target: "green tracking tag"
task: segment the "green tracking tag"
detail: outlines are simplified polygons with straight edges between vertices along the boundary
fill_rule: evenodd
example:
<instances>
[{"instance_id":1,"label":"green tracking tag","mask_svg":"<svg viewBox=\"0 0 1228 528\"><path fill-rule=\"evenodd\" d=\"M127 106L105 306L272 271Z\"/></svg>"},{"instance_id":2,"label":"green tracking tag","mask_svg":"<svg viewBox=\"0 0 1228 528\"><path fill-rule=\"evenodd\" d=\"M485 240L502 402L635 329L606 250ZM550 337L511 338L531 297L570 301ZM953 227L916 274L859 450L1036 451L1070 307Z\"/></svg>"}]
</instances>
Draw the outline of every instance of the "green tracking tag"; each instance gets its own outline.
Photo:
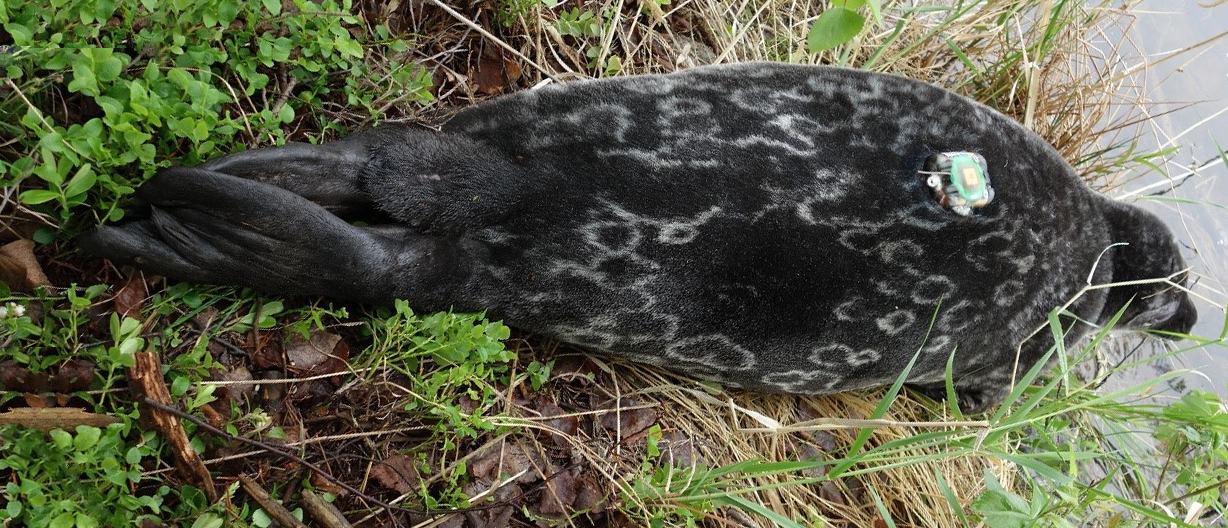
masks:
<instances>
[{"instance_id":1,"label":"green tracking tag","mask_svg":"<svg viewBox=\"0 0 1228 528\"><path fill-rule=\"evenodd\" d=\"M995 193L989 181L986 161L980 154L967 152L949 152L931 155L920 172L936 201L940 204L963 216L971 216L972 209L983 207L992 201Z\"/></svg>"}]
</instances>

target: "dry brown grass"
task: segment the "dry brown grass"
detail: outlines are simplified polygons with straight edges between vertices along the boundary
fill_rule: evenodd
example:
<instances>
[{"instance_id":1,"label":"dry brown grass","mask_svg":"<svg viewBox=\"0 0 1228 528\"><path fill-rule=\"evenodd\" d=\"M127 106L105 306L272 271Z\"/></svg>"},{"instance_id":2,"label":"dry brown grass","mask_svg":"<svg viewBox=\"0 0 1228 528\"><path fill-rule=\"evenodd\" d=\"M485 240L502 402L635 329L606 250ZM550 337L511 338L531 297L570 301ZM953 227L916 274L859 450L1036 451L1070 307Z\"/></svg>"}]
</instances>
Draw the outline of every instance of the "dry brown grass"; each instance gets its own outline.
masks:
<instances>
[{"instance_id":1,"label":"dry brown grass","mask_svg":"<svg viewBox=\"0 0 1228 528\"><path fill-rule=\"evenodd\" d=\"M937 456L938 460L919 464L910 459L937 455L920 449L901 452L897 461L855 465L850 475L826 480L831 460L844 459L860 428L858 423L872 416L884 391L816 397L769 395L730 390L716 390L660 369L615 359L601 358L606 366L605 390L615 390L618 396L656 411L663 436L674 441L661 443L663 451L672 446L679 459L692 459L713 468L751 461L816 461L813 468L769 473L753 477L730 475L725 493L740 495L786 517L800 521L823 519L834 526L877 526L885 517L875 505L874 494L879 497L897 526L956 526L962 524L948 503L936 475L940 475L965 505L980 492L983 469L992 469L1003 483L1013 482L1011 469L987 458ZM574 449L586 451L585 459L611 478L610 485L629 489L632 480L647 478L639 462L645 458L643 440L628 442L619 453L621 435L616 430L610 438L569 437ZM875 433L863 450L902 439L924 431L962 427L974 433L978 427L938 420L922 425L906 423L911 420L935 420L931 412L914 399L903 397L873 425ZM691 497L680 491L674 495L635 498L635 493L624 493L631 503L624 505L634 520L637 513L646 514L653 508L687 507ZM714 517L734 526L772 526L771 521L750 518L731 508L719 510ZM675 480L702 479L696 467L688 465L673 474ZM533 439L532 443L545 457L548 447ZM680 484L669 489L677 491L686 487Z\"/></svg>"}]
</instances>

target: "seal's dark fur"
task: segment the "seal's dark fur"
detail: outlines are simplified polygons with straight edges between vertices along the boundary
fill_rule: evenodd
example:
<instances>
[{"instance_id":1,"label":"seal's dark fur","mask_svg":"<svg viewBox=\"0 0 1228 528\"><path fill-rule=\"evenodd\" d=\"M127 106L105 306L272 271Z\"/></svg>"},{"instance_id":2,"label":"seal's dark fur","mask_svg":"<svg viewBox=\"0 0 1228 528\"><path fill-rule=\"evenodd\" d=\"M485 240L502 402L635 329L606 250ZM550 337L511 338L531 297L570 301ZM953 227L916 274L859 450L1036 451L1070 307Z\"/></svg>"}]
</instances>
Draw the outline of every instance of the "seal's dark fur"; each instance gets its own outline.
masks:
<instances>
[{"instance_id":1,"label":"seal's dark fur","mask_svg":"<svg viewBox=\"0 0 1228 528\"><path fill-rule=\"evenodd\" d=\"M908 381L939 393L951 355L955 385L966 405L979 406L1001 400L1018 370L1027 370L1053 343L1047 330L1028 340L1052 309L1069 301L1087 285L1176 276L1186 267L1170 232L1155 216L1092 192L1049 145L1014 121L978 103L923 83L861 71L775 64L742 64L692 69L681 73L570 83L517 93L464 110L436 131L388 124L323 146L294 145L235 154L195 168L175 167L160 173L138 190L144 214L117 226L102 226L81 240L86 250L185 281L250 286L279 293L314 294L377 304L403 297L418 310L484 310L519 327L587 347L752 389L796 393L827 393L891 383L920 350ZM1069 305L1070 343L1130 304L1123 325L1187 332L1197 316L1185 293L1161 283L1089 290ZM938 205L917 172L930 154L964 150L984 155L997 198L967 217ZM396 222L358 228L342 219L372 207Z\"/></svg>"}]
</instances>

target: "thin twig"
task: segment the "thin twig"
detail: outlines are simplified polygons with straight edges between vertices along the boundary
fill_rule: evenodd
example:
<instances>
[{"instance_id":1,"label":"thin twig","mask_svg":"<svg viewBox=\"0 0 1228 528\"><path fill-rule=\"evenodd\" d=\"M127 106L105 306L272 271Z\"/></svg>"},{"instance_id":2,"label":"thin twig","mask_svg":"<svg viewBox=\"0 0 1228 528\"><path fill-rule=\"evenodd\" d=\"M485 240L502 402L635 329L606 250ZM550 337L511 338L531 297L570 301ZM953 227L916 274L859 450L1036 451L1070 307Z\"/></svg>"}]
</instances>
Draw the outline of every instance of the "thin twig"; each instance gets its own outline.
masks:
<instances>
[{"instance_id":1,"label":"thin twig","mask_svg":"<svg viewBox=\"0 0 1228 528\"><path fill-rule=\"evenodd\" d=\"M148 398L143 398L142 402L155 408L192 422L202 429L218 436L254 447L301 464L317 474L355 496L385 509L409 514L434 516L490 510L499 507L512 504L540 488L557 475L572 468L574 464L544 478L542 482L515 496L504 500L498 500L488 504L463 508L436 510L423 510L406 508L384 502L355 488L316 465L293 453L285 451L266 443L230 434L191 414Z\"/></svg>"},{"instance_id":2,"label":"thin twig","mask_svg":"<svg viewBox=\"0 0 1228 528\"><path fill-rule=\"evenodd\" d=\"M537 68L543 74L552 77L549 72L551 71L523 54L479 25L439 0L431 0L435 5L463 24L470 27L485 37L509 52Z\"/></svg>"},{"instance_id":3,"label":"thin twig","mask_svg":"<svg viewBox=\"0 0 1228 528\"><path fill-rule=\"evenodd\" d=\"M264 450L275 455L292 460L306 467L355 496L389 510L419 515L433 515L450 511L442 512L410 509L386 503L353 487L314 464L293 453L281 450L266 443L230 434L193 415L182 411L177 408L166 405L148 398L144 398L143 403L192 422L200 428L218 436Z\"/></svg>"},{"instance_id":4,"label":"thin twig","mask_svg":"<svg viewBox=\"0 0 1228 528\"><path fill-rule=\"evenodd\" d=\"M295 75L291 74L284 87L280 96L271 109L271 111L274 115L278 114L281 108L285 105L292 94L293 90L299 81Z\"/></svg>"}]
</instances>

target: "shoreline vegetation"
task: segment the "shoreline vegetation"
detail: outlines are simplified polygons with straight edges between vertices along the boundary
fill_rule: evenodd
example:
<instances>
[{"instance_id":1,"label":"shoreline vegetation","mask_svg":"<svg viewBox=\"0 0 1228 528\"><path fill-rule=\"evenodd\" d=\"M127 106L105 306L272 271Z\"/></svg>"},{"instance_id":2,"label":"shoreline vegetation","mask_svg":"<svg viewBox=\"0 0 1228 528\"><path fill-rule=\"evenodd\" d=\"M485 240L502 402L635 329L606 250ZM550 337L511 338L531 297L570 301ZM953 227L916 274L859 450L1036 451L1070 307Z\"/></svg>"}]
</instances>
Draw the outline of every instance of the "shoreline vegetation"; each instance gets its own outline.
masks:
<instances>
[{"instance_id":1,"label":"shoreline vegetation","mask_svg":"<svg viewBox=\"0 0 1228 528\"><path fill-rule=\"evenodd\" d=\"M274 299L249 290L168 283L80 254L71 239L89 226L122 218L124 198L161 166L198 163L227 152L295 141L319 143L379 122L425 120L544 81L668 71L707 63L761 60L831 64L893 73L934 83L983 102L1021 121L1051 142L1100 191L1154 169L1174 151L1142 152L1135 145L1147 116L1130 96L1136 63L1106 35L1130 21L1130 6L1057 0L884 1L577 0L401 1L61 0L53 7L3 0L0 45L0 269L0 486L0 526L259 526L347 521L362 526L773 526L946 527L1221 526L1228 522L1228 412L1217 395L1171 390L1184 372L1174 370L1124 389L1100 387L1115 372L1225 342L1224 334L1181 341L1157 358L1113 359L1107 327L1080 350L1053 349L1057 368L1042 377L1034 368L1002 407L973 417L897 386L821 398L744 393L518 333L478 314L416 314L405 305L369 309L306 298Z\"/></svg>"}]
</instances>

